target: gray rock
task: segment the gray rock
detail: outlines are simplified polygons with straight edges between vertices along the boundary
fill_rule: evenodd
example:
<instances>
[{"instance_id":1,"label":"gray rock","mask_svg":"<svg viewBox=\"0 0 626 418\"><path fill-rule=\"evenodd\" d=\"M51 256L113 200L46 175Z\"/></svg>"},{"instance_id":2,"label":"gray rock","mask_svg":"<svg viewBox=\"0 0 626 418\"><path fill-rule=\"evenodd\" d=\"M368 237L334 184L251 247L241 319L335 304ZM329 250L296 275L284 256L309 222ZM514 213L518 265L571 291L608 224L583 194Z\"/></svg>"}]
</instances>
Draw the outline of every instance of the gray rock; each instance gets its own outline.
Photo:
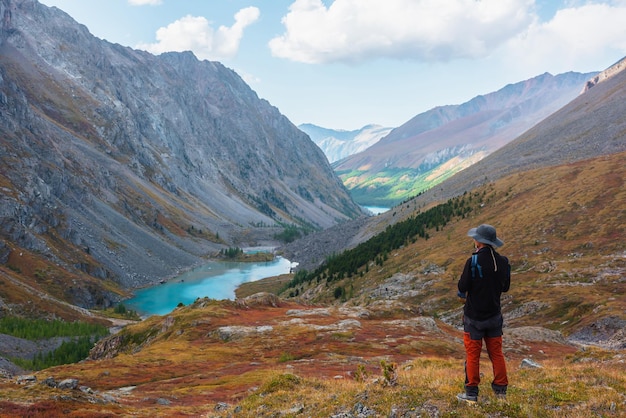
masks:
<instances>
[{"instance_id":1,"label":"gray rock","mask_svg":"<svg viewBox=\"0 0 626 418\"><path fill-rule=\"evenodd\" d=\"M214 410L214 411L219 412L225 411L229 409L230 408L229 404L228 404L224 402L219 402L215 405Z\"/></svg>"},{"instance_id":2,"label":"gray rock","mask_svg":"<svg viewBox=\"0 0 626 418\"><path fill-rule=\"evenodd\" d=\"M300 404L295 405L287 411L286 412L287 415L296 415L301 414L304 412L305 408L303 404L299 403Z\"/></svg>"},{"instance_id":3,"label":"gray rock","mask_svg":"<svg viewBox=\"0 0 626 418\"><path fill-rule=\"evenodd\" d=\"M520 368L543 368L543 366L531 359L526 358L521 361Z\"/></svg>"},{"instance_id":4,"label":"gray rock","mask_svg":"<svg viewBox=\"0 0 626 418\"><path fill-rule=\"evenodd\" d=\"M57 383L53 377L48 377L42 381L41 384L52 388L56 388L57 387Z\"/></svg>"},{"instance_id":5,"label":"gray rock","mask_svg":"<svg viewBox=\"0 0 626 418\"><path fill-rule=\"evenodd\" d=\"M57 388L61 389L72 390L77 388L78 387L79 379L69 378L61 381L57 384Z\"/></svg>"},{"instance_id":6,"label":"gray rock","mask_svg":"<svg viewBox=\"0 0 626 418\"><path fill-rule=\"evenodd\" d=\"M38 382L36 376L32 375L22 375L17 377L16 382L18 384L26 384Z\"/></svg>"}]
</instances>

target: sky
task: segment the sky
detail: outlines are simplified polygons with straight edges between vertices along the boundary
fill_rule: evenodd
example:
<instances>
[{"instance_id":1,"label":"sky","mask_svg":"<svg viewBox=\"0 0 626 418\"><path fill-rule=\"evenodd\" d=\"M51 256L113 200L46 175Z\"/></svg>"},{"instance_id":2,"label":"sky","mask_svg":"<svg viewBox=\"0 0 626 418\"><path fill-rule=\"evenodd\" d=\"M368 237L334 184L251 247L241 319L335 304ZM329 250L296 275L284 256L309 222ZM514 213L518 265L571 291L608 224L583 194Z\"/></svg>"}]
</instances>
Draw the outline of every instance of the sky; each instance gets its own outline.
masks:
<instances>
[{"instance_id":1,"label":"sky","mask_svg":"<svg viewBox=\"0 0 626 418\"><path fill-rule=\"evenodd\" d=\"M371 123L396 128L418 114L438 106L464 103L475 97L548 72L555 75L571 71L587 73L604 70L626 56L626 0L221 0L38 0L44 4L62 9L100 39L157 54L169 51L192 51L199 60L218 61L237 72L260 97L267 100L295 124L310 123L330 129L355 130Z\"/></svg>"}]
</instances>

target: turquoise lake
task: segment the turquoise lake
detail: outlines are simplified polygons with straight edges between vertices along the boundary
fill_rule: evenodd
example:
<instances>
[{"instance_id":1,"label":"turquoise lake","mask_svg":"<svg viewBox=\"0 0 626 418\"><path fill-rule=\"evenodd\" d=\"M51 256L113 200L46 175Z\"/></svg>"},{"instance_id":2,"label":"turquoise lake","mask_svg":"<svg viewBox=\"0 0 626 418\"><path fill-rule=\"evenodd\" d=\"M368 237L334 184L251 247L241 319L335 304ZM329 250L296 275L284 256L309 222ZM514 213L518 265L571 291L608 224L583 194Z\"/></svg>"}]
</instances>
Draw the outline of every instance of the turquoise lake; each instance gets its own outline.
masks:
<instances>
[{"instance_id":1,"label":"turquoise lake","mask_svg":"<svg viewBox=\"0 0 626 418\"><path fill-rule=\"evenodd\" d=\"M198 298L207 297L218 300L235 298L235 289L241 284L262 279L268 277L289 273L292 263L288 260L278 256L276 259L270 262L251 263L233 262L212 262L190 271L163 284L156 285L152 287L137 290L134 297L123 302L126 307L136 311L143 316L150 315L164 315L169 313L180 303L187 305L192 303Z\"/></svg>"}]
</instances>

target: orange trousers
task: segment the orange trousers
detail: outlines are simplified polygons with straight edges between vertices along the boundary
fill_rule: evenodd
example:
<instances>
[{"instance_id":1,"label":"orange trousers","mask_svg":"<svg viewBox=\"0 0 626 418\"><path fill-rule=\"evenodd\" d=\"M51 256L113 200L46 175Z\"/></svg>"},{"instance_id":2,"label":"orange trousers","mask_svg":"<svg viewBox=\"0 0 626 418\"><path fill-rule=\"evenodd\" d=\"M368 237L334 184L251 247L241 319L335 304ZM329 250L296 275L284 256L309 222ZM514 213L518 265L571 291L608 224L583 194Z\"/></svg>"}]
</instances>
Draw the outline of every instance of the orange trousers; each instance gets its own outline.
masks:
<instances>
[{"instance_id":1,"label":"orange trousers","mask_svg":"<svg viewBox=\"0 0 626 418\"><path fill-rule=\"evenodd\" d=\"M482 350L482 339L476 340L471 339L469 332L464 332L464 344L466 352L466 362L465 367L466 379L465 384L467 394L478 395L478 386L480 382L480 358ZM490 360L492 364L494 377L492 384L492 389L497 393L506 393L508 382L506 366L504 356L502 350L502 336L497 337L484 337L485 343Z\"/></svg>"}]
</instances>

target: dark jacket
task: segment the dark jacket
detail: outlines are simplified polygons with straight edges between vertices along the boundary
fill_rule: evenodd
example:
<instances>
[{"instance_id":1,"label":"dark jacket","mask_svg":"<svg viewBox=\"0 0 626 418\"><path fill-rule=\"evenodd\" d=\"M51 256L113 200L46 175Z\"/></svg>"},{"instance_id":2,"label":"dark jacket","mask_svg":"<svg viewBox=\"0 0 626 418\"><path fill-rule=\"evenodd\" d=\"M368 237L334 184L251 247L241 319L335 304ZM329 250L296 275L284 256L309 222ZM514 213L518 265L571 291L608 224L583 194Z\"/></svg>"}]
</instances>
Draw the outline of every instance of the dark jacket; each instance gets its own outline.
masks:
<instances>
[{"instance_id":1,"label":"dark jacket","mask_svg":"<svg viewBox=\"0 0 626 418\"><path fill-rule=\"evenodd\" d=\"M475 277L472 279L471 264L471 257L466 261L463 272L458 283L458 288L461 293L467 293L464 309L464 314L469 318L475 320L485 320L501 313L500 297L502 292L508 292L510 285L510 265L507 257L499 255L494 249L488 246L480 249L474 254L478 254L477 262L482 272L482 278L480 277L478 269L475 269Z\"/></svg>"}]
</instances>

